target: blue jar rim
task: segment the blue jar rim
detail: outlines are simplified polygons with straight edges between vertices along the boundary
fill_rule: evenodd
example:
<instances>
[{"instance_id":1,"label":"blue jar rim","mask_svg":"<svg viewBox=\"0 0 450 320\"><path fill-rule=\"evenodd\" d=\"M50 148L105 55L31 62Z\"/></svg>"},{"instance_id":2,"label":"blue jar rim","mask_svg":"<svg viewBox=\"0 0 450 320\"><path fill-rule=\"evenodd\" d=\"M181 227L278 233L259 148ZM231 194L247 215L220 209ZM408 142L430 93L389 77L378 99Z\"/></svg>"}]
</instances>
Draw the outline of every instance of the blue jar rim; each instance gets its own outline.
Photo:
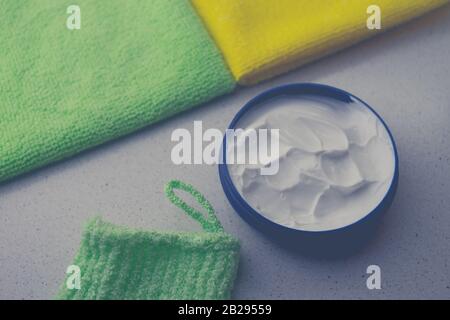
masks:
<instances>
[{"instance_id":1,"label":"blue jar rim","mask_svg":"<svg viewBox=\"0 0 450 320\"><path fill-rule=\"evenodd\" d=\"M329 234L352 230L356 226L363 223L376 214L386 211L390 205L395 195L397 188L399 176L399 160L398 153L395 141L391 132L385 121L371 106L361 99L351 93L335 87L327 85L315 83L293 83L274 87L259 94L247 102L237 113L229 124L228 129L236 129L236 125L245 114L253 107L270 99L286 95L300 95L304 94L329 97L345 102L356 100L360 102L366 107L378 118L385 128L391 141L394 153L394 174L390 185L384 197L374 209L358 220L348 225L333 229L312 231L293 228L277 223L267 218L249 205L236 188L231 178L226 160L226 136L225 134L221 147L221 160L218 166L219 172L219 176L224 192L229 202L241 217L249 217L250 219L278 232L290 234Z\"/></svg>"}]
</instances>

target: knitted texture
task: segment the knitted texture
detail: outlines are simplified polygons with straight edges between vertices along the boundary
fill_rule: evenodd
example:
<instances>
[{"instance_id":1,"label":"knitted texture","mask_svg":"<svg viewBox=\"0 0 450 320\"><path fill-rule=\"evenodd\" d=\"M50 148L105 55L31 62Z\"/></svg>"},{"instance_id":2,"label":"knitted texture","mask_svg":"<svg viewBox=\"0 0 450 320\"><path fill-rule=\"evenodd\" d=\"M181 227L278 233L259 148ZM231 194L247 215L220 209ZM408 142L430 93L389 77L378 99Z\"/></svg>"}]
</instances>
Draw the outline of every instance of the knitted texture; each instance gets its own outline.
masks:
<instances>
[{"instance_id":1,"label":"knitted texture","mask_svg":"<svg viewBox=\"0 0 450 320\"><path fill-rule=\"evenodd\" d=\"M64 284L57 298L62 299L113 299L117 300L128 299L229 299L238 266L239 254L239 241L224 232L213 211L214 219L211 215L206 216L212 225L216 222L220 228L215 231L194 233L165 233L149 231L133 230L108 223L97 217L87 224L78 253L73 263L79 267L81 272L80 290L70 289ZM204 204L210 205L205 198Z\"/></svg>"},{"instance_id":2,"label":"knitted texture","mask_svg":"<svg viewBox=\"0 0 450 320\"><path fill-rule=\"evenodd\" d=\"M60 299L114 299L118 300L127 299L229 299L237 267L239 247L237 240L224 233L166 233L132 230L105 222L97 217L88 224L84 233L79 252L73 263L81 268L81 290L69 289L64 285L58 297Z\"/></svg>"},{"instance_id":3,"label":"knitted texture","mask_svg":"<svg viewBox=\"0 0 450 320\"><path fill-rule=\"evenodd\" d=\"M126 134L232 90L235 83L221 55L188 0L118 0L100 1L78 0L74 2L81 8L81 30L70 30L66 27L67 9L74 1L54 0L23 1L0 0L0 181L77 153L85 149Z\"/></svg>"},{"instance_id":4,"label":"knitted texture","mask_svg":"<svg viewBox=\"0 0 450 320\"><path fill-rule=\"evenodd\" d=\"M202 226L205 231L214 232L222 232L223 228L215 215L215 212L212 206L201 193L194 189L193 185L189 185L177 180L173 180L166 185L165 189L165 193L169 200L174 204L186 212L190 216L199 222ZM200 212L189 206L182 200L174 194L174 189L179 189L184 191L190 193L199 204L205 209L207 213L206 217Z\"/></svg>"},{"instance_id":5,"label":"knitted texture","mask_svg":"<svg viewBox=\"0 0 450 320\"><path fill-rule=\"evenodd\" d=\"M370 5L377 5L381 8L382 31L436 8L448 2L448 0L327 0L320 1L301 0L191 0L221 49L235 78L242 84L251 84L277 75L341 49L378 33L378 31L367 29L367 10Z\"/></svg>"}]
</instances>

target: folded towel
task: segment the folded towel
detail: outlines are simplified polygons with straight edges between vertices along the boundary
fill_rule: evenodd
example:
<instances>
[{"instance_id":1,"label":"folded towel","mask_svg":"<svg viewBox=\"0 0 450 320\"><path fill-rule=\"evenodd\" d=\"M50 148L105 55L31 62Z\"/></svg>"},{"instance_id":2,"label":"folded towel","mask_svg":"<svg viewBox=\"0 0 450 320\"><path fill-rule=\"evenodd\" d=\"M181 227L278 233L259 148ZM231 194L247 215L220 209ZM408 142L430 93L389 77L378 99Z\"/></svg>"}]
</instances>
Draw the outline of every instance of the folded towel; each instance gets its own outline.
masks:
<instances>
[{"instance_id":1,"label":"folded towel","mask_svg":"<svg viewBox=\"0 0 450 320\"><path fill-rule=\"evenodd\" d=\"M184 0L120 0L98 1L81 0L75 1L81 10L81 30L70 30L66 27L67 9L72 2L51 0L25 1L0 0L0 177L1 181L123 135L232 90L235 83L219 51L189 2Z\"/></svg>"},{"instance_id":2,"label":"folded towel","mask_svg":"<svg viewBox=\"0 0 450 320\"><path fill-rule=\"evenodd\" d=\"M103 222L100 218L95 218L86 227L79 252L73 263L79 268L81 276L79 289L75 288L70 289L64 284L57 298L62 299L112 299L116 300L129 299L229 299L238 265L239 255L239 241L225 233L215 215L214 210L207 200L191 186L178 181L173 181L166 186L166 193L171 201L184 210L192 217L200 222L206 232L192 233L168 233L133 230ZM174 188L189 192L198 200L208 213L206 217L186 204L172 192Z\"/></svg>"},{"instance_id":3,"label":"folded towel","mask_svg":"<svg viewBox=\"0 0 450 320\"><path fill-rule=\"evenodd\" d=\"M243 84L251 84L274 76L353 44L379 32L367 29L367 8L371 5L379 5L382 15L382 31L422 14L448 2L448 0L327 0L320 1L301 0L191 0L222 51L236 79Z\"/></svg>"}]
</instances>

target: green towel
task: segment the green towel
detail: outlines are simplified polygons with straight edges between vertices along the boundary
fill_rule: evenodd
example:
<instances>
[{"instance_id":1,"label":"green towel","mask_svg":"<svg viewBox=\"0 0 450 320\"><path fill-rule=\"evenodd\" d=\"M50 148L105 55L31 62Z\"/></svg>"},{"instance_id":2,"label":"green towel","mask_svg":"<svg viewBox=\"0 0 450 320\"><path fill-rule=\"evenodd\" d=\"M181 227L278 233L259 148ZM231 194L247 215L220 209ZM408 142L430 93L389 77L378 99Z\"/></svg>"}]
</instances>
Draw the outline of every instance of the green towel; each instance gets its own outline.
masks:
<instances>
[{"instance_id":1,"label":"green towel","mask_svg":"<svg viewBox=\"0 0 450 320\"><path fill-rule=\"evenodd\" d=\"M172 181L166 187L166 193L171 201L184 210L193 218L200 222L205 232L195 233L167 233L132 230L107 223L96 217L86 227L79 252L73 264L79 267L81 275L80 289L70 289L64 284L57 298L62 299L113 299L117 300L128 299L228 299L233 285L239 258L239 241L225 233L210 203L197 191L191 186L178 181ZM207 217L190 207L173 193L173 189L181 189L192 194L207 212Z\"/></svg>"},{"instance_id":2,"label":"green towel","mask_svg":"<svg viewBox=\"0 0 450 320\"><path fill-rule=\"evenodd\" d=\"M74 1L54 0L24 1L0 0L0 181L72 155L88 148L133 131L232 90L235 83L220 54L188 0L113 0L103 1L81 0ZM69 30L66 26L68 6L76 4L81 8L81 30Z\"/></svg>"}]
</instances>

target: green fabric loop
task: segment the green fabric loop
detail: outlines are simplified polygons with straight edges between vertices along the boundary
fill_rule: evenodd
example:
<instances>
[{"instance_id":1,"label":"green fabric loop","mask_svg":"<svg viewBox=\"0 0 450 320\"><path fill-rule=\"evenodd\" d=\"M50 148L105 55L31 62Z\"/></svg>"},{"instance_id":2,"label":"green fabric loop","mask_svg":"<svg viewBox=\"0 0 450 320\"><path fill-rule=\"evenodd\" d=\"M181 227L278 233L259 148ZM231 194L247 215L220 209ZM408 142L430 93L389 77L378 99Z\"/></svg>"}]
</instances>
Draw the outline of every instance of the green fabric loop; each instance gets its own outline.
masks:
<instances>
[{"instance_id":1,"label":"green fabric loop","mask_svg":"<svg viewBox=\"0 0 450 320\"><path fill-rule=\"evenodd\" d=\"M190 216L199 222L205 231L210 232L223 232L223 228L216 216L215 211L210 202L198 191L191 185L177 180L173 180L166 184L165 189L165 193L168 198L172 203L186 212ZM174 193L174 189L178 189L186 192L192 195L196 200L207 212L206 218L205 215L193 208L186 203Z\"/></svg>"}]
</instances>

